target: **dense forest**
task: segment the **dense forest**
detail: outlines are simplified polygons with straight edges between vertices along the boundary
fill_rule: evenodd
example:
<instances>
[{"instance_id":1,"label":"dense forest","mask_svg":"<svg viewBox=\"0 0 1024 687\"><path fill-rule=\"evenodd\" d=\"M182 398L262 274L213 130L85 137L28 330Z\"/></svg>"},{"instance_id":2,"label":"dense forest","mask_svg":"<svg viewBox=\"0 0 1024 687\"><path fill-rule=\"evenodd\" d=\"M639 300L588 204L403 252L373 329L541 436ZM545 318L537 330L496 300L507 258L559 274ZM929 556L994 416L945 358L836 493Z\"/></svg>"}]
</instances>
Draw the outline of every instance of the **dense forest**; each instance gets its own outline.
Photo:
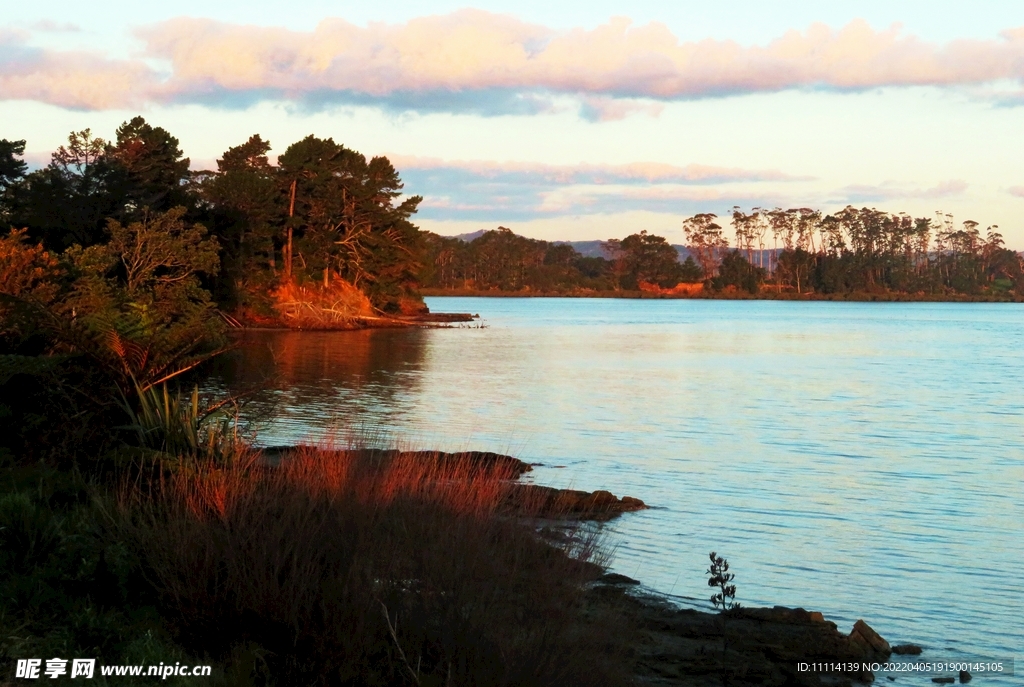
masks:
<instances>
[{"instance_id":1,"label":"dense forest","mask_svg":"<svg viewBox=\"0 0 1024 687\"><path fill-rule=\"evenodd\" d=\"M422 308L414 289L422 235L409 220L421 199L416 196L400 198L403 186L396 170L384 156L370 159L331 140L310 136L289 146L273 166L267 156L271 144L256 135L224 152L215 171L192 172L175 136L136 117L118 128L112 141L94 137L89 130L72 133L46 167L30 173L21 159L25 142L0 140L0 222L19 230L22 243L40 245L69 280L87 254L113 250L126 231L140 255L163 255L168 262L188 262L188 251L204 252L208 259L193 267L202 284L224 310L272 317L276 290L283 284L318 284L329 287L336 278L358 289L379 312L395 312ZM108 263L107 277L124 279L129 268L124 255ZM157 271L176 268L163 264Z\"/></svg>"},{"instance_id":2,"label":"dense forest","mask_svg":"<svg viewBox=\"0 0 1024 687\"><path fill-rule=\"evenodd\" d=\"M420 282L424 288L457 291L500 291L553 293L670 292L677 283L703 282L703 294L748 293L869 297L883 294L933 298L954 297L1014 298L1024 294L1021 255L1006 248L997 227L989 226L983 236L976 221L965 221L957 227L952 216L938 213L936 218L914 218L904 213L888 213L874 209L849 207L830 215L804 208L743 211L735 207L730 218L735 241L731 243L719 218L711 213L699 214L682 221L688 252L684 260L664 238L643 232L603 243L603 257L581 255L571 245L524 238L503 227L467 242L456 238L428 235L425 242L427 254Z\"/></svg>"}]
</instances>

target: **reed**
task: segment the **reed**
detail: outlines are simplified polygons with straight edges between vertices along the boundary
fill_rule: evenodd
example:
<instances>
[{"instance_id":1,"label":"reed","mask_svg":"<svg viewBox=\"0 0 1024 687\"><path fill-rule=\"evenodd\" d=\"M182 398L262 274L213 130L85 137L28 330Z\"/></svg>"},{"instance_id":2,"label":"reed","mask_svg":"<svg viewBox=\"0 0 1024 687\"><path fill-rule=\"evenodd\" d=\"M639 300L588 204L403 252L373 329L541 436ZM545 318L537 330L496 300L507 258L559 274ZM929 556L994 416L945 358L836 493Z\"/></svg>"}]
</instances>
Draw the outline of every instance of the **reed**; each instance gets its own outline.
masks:
<instances>
[{"instance_id":1,"label":"reed","mask_svg":"<svg viewBox=\"0 0 1024 687\"><path fill-rule=\"evenodd\" d=\"M302 448L270 468L255 455L226 464L203 460L170 475L147 495L130 485L121 489L120 532L138 551L177 641L192 651L210 653L264 684L572 685L623 684L622 627L586 619L585 588L601 572L599 538L591 531L577 528L556 543L542 541L530 527L500 511L513 475L506 466L459 458L379 451Z\"/></svg>"}]
</instances>

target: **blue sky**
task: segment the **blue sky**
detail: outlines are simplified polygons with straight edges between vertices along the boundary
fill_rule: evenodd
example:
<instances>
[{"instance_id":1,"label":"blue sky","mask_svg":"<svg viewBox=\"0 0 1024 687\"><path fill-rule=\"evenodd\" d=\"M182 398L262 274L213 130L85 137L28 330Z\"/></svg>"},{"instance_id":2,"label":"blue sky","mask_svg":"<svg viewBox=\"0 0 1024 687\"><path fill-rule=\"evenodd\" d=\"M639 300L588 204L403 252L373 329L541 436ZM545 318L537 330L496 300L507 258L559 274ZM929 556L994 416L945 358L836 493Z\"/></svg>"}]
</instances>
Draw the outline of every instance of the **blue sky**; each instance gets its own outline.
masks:
<instances>
[{"instance_id":1,"label":"blue sky","mask_svg":"<svg viewBox=\"0 0 1024 687\"><path fill-rule=\"evenodd\" d=\"M605 239L645 229L681 241L681 219L697 212L728 213L733 205L837 209L851 203L931 217L938 210L999 227L1011 247L1024 249L1024 135L1024 6L1018 3L832 2L595 2L581 3L317 2L289 3L187 2L145 7L136 2L36 2L6 9L0 27L0 138L27 139L30 161L43 164L71 130L86 128L108 137L119 123L138 113L175 134L197 168L208 167L223 150L258 132L280 152L307 133L330 137L367 154L386 154L396 162L410 192L425 196L418 224L444 234L505 225L536 238Z\"/></svg>"}]
</instances>

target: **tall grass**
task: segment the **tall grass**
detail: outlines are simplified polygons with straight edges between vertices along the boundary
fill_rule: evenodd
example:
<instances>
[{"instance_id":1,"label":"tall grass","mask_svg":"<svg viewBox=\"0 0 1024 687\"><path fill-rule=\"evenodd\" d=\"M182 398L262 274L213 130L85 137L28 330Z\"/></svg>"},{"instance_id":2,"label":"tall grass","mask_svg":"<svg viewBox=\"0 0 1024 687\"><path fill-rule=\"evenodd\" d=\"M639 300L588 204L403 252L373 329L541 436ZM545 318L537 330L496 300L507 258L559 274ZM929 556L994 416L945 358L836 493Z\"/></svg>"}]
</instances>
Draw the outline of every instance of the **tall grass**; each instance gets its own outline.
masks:
<instances>
[{"instance_id":1,"label":"tall grass","mask_svg":"<svg viewBox=\"0 0 1024 687\"><path fill-rule=\"evenodd\" d=\"M259 684L374 685L595 685L624 683L621 655L623 628L587 617L585 585L601 573L599 541L581 528L556 544L541 541L531 529L500 511L513 475L509 465L469 459L378 451L333 451L305 447L270 468L254 456L225 465L207 461L171 475L147 494L127 485L121 491L121 531L138 551L176 638L184 647L233 663L233 669Z\"/></svg>"},{"instance_id":2,"label":"tall grass","mask_svg":"<svg viewBox=\"0 0 1024 687\"><path fill-rule=\"evenodd\" d=\"M233 398L202 407L197 386L186 399L179 390L172 394L167 385L145 387L135 384L137 407L123 399L122 406L130 421L122 428L134 434L138 446L151 449L173 457L203 458L222 461L241 450L238 433L237 404Z\"/></svg>"}]
</instances>

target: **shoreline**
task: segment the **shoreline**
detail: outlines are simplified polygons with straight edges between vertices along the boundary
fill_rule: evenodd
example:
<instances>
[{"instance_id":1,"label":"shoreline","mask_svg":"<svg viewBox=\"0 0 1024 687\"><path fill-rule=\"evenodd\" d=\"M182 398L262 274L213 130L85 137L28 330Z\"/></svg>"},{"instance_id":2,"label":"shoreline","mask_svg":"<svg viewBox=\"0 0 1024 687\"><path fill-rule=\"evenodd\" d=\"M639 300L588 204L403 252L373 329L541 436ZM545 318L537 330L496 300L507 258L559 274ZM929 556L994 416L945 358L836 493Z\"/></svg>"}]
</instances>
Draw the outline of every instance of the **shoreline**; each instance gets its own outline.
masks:
<instances>
[{"instance_id":1,"label":"shoreline","mask_svg":"<svg viewBox=\"0 0 1024 687\"><path fill-rule=\"evenodd\" d=\"M634 633L629 646L632 663L630 672L636 684L682 687L701 687L722 682L739 686L832 685L848 687L856 683L870 684L876 679L868 664L885 664L893 654L920 654L921 648L911 643L893 647L863 620L858 620L847 635L819 612L779 606L770 608L738 607L722 612L684 608L659 591L644 587L641 582L598 565L601 574L584 592L585 619L595 623L620 623ZM604 490L589 492L520 483L520 478L535 466L512 456L490 452L401 451L396 449L348 449L335 452L379 462L407 459L430 462L443 471L446 465L473 463L484 470L497 469L508 476L511 488L499 513L519 521L539 538L554 543L564 536L560 528L583 522L603 522L650 507L638 498L614 495ZM301 446L269 446L259 450L266 465L278 465L288 454L314 448ZM842 664L846 669L819 673L800 668L800 664Z\"/></svg>"},{"instance_id":2,"label":"shoreline","mask_svg":"<svg viewBox=\"0 0 1024 687\"><path fill-rule=\"evenodd\" d=\"M737 292L727 293L679 294L642 291L554 292L526 291L481 291L465 289L420 289L422 297L481 298L574 298L642 300L737 300L747 301L860 302L991 303L1024 303L1024 295L995 296L991 295L935 294L880 293L821 294L770 293L766 291L755 294Z\"/></svg>"},{"instance_id":3,"label":"shoreline","mask_svg":"<svg viewBox=\"0 0 1024 687\"><path fill-rule=\"evenodd\" d=\"M470 322L479 319L479 315L467 313L425 313L414 315L400 315L389 317L354 317L344 322L334 322L311 326L290 326L282 321L267 320L255 322L247 318L240 318L218 311L218 315L228 326L229 331L358 331L372 329L439 328L447 328L457 324Z\"/></svg>"}]
</instances>

